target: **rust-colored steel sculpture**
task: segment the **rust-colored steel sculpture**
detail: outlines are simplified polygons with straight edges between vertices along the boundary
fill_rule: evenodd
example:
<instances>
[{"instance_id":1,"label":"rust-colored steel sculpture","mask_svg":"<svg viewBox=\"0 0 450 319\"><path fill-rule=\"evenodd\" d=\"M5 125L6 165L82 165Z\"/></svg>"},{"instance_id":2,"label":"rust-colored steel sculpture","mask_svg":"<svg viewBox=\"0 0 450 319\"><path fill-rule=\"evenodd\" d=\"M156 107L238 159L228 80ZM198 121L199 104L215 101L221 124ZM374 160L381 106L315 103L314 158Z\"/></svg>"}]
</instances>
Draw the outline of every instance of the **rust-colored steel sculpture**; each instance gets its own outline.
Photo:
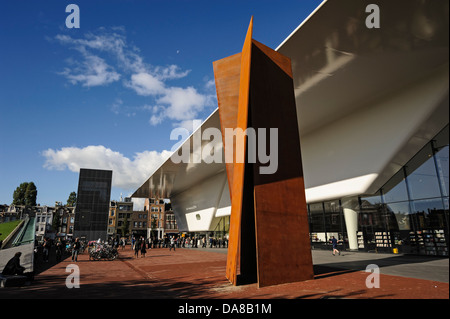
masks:
<instances>
[{"instance_id":1,"label":"rust-colored steel sculpture","mask_svg":"<svg viewBox=\"0 0 450 319\"><path fill-rule=\"evenodd\" d=\"M213 62L222 132L225 151L229 148L233 148L233 156L240 156L226 166L232 204L231 211L226 275L232 284L257 282L259 287L313 279L313 273L302 166L291 65L290 59L252 39L253 19L252 17L241 53ZM256 159L256 163L250 163L247 159L247 141L227 143L224 135L227 128L245 130L250 127L257 132L263 127L269 133L271 128L276 128L278 133L278 168L273 174L261 174L260 168L267 165ZM266 138L266 150L270 149L270 140ZM257 133L256 140L260 138Z\"/></svg>"}]
</instances>

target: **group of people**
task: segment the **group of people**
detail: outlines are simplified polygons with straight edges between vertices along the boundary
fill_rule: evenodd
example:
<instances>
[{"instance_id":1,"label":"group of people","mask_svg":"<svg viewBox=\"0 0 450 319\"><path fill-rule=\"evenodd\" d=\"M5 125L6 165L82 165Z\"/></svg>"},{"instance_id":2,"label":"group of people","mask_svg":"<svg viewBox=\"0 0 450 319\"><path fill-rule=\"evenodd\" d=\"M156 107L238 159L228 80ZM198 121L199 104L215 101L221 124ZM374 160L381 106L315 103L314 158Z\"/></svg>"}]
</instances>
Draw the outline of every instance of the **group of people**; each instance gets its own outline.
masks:
<instances>
[{"instance_id":1,"label":"group of people","mask_svg":"<svg viewBox=\"0 0 450 319\"><path fill-rule=\"evenodd\" d=\"M55 240L45 238L43 242L35 242L35 259L38 261L49 262L49 258L54 250L55 258L56 262L60 262L65 256L72 255L72 261L77 261L79 253L83 252L87 244L78 238L73 238L66 240L59 238Z\"/></svg>"},{"instance_id":2,"label":"group of people","mask_svg":"<svg viewBox=\"0 0 450 319\"><path fill-rule=\"evenodd\" d=\"M133 236L131 239L131 248L134 252L135 259L139 257L139 253L143 258L147 254L147 249L156 248L169 248L170 252L173 248L174 252L178 248L196 248L200 247L205 248L209 245L210 248L228 248L228 240L226 239L210 237L208 240L206 237L178 237L171 235L173 236L166 236L160 239L152 238L137 237L137 238ZM117 246L121 246L123 251L128 243L126 238L122 238L117 242Z\"/></svg>"},{"instance_id":3,"label":"group of people","mask_svg":"<svg viewBox=\"0 0 450 319\"><path fill-rule=\"evenodd\" d=\"M135 258L138 258L139 256L139 252L141 253L141 257L145 257L146 253L146 247L148 243L146 243L145 239L141 236L139 239L135 240L133 236L132 243L132 247L134 250Z\"/></svg>"},{"instance_id":4,"label":"group of people","mask_svg":"<svg viewBox=\"0 0 450 319\"><path fill-rule=\"evenodd\" d=\"M132 248L134 251L135 258L139 258L139 252L141 255L141 257L145 257L147 250L147 246L150 250L151 249L153 245L159 245L160 248L161 242L153 240L148 240L144 239L142 236L136 240L133 236L132 241ZM164 246L171 248L168 250L175 250L178 240L175 236L170 236L170 238L166 238L164 242ZM156 248L155 246L153 247Z\"/></svg>"}]
</instances>

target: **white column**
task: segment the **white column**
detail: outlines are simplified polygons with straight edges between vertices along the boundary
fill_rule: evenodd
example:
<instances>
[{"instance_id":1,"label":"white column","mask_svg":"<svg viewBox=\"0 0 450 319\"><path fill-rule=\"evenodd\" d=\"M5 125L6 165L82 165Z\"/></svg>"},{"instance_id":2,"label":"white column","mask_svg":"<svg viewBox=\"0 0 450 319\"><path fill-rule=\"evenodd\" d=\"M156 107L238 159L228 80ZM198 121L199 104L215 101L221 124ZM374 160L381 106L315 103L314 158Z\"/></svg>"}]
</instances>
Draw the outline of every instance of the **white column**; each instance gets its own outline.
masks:
<instances>
[{"instance_id":1,"label":"white column","mask_svg":"<svg viewBox=\"0 0 450 319\"><path fill-rule=\"evenodd\" d=\"M357 212L352 209L348 208L344 208L344 217L346 225L349 247L350 250L358 250L357 233L358 227Z\"/></svg>"},{"instance_id":2,"label":"white column","mask_svg":"<svg viewBox=\"0 0 450 319\"><path fill-rule=\"evenodd\" d=\"M349 246L349 250L358 250L358 242L357 238L358 224L358 213L356 210L358 206L358 202L357 198L351 198L353 199L344 200L342 204L347 233Z\"/></svg>"}]
</instances>

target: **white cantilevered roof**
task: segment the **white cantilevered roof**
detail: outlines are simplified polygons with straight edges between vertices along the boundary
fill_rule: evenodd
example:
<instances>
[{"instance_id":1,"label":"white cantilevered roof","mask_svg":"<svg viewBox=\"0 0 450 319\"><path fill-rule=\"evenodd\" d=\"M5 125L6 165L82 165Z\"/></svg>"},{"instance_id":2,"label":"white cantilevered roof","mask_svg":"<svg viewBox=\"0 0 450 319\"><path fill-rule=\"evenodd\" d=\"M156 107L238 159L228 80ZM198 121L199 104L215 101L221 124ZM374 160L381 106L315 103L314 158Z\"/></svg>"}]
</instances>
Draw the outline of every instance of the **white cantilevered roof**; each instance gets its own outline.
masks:
<instances>
[{"instance_id":1,"label":"white cantilevered roof","mask_svg":"<svg viewBox=\"0 0 450 319\"><path fill-rule=\"evenodd\" d=\"M355 0L330 0L323 2L276 50L291 58L293 72L298 121L308 200L308 188L317 190L314 196L310 195L308 201L352 195L376 190L402 165L448 122L448 115L442 114L448 111L448 1L378 0L377 4L380 9L380 29L368 29L365 23L368 14L365 10L368 2ZM225 164L219 163L175 164L169 157L132 196L137 197L169 197L184 191L206 179L225 170ZM406 114L412 118L405 122L388 121L395 113L389 114L389 105L404 107L401 116ZM211 127L220 128L219 116L217 108L196 132ZM420 105L410 109L401 104L419 100L427 110L421 113ZM340 181L348 181L352 188L346 191ZM185 142L193 144L195 133ZM347 127L353 123L357 124L353 131ZM386 115L377 118L378 109ZM334 189L340 189L339 193L333 194ZM380 132L371 131L372 126ZM437 111L443 116L434 116ZM337 127L335 132L329 127ZM403 95L397 98L398 92Z\"/></svg>"},{"instance_id":2,"label":"white cantilevered roof","mask_svg":"<svg viewBox=\"0 0 450 319\"><path fill-rule=\"evenodd\" d=\"M217 108L191 135L186 141L182 143L174 154L183 149L183 146L189 145L191 151L189 163L175 163L172 159L174 155L170 157L146 180L144 184L135 191L132 197L151 198L168 198L184 191L193 185L195 185L209 177L217 174L225 170L225 166L223 158L221 163L215 163L207 164L203 162L199 163L194 163L193 158L194 144L193 142L194 138L201 138L200 133L208 128L216 128L220 130L219 112ZM206 141L202 141L202 147L210 142L210 146L214 146L218 150L222 148L222 140Z\"/></svg>"}]
</instances>

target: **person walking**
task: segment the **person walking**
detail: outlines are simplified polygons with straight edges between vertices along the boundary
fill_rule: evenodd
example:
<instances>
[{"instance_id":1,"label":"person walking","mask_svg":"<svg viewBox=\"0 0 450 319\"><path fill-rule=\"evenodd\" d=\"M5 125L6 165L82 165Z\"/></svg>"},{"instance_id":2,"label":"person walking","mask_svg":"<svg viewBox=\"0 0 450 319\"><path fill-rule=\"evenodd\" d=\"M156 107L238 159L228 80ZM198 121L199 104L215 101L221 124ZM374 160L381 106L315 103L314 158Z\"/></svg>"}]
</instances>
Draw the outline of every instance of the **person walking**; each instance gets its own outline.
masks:
<instances>
[{"instance_id":1,"label":"person walking","mask_svg":"<svg viewBox=\"0 0 450 319\"><path fill-rule=\"evenodd\" d=\"M63 249L63 245L61 241L61 239L58 239L56 246L56 262L59 263L61 261L62 257Z\"/></svg>"},{"instance_id":2,"label":"person walking","mask_svg":"<svg viewBox=\"0 0 450 319\"><path fill-rule=\"evenodd\" d=\"M340 252L337 248L338 242L337 240L333 235L330 240L332 245L333 252L332 253L334 257L335 255L336 251L340 256Z\"/></svg>"},{"instance_id":3,"label":"person walking","mask_svg":"<svg viewBox=\"0 0 450 319\"><path fill-rule=\"evenodd\" d=\"M146 244L145 240L141 237L141 257L145 257L146 251Z\"/></svg>"},{"instance_id":4,"label":"person walking","mask_svg":"<svg viewBox=\"0 0 450 319\"><path fill-rule=\"evenodd\" d=\"M206 237L202 237L202 248L206 248Z\"/></svg>"},{"instance_id":5,"label":"person walking","mask_svg":"<svg viewBox=\"0 0 450 319\"><path fill-rule=\"evenodd\" d=\"M50 253L51 243L49 238L45 238L44 240L43 249L44 257L44 261L47 262L49 261L49 257Z\"/></svg>"},{"instance_id":6,"label":"person walking","mask_svg":"<svg viewBox=\"0 0 450 319\"><path fill-rule=\"evenodd\" d=\"M136 258L138 258L139 253L141 246L141 242L138 240L136 240L134 244L135 259Z\"/></svg>"},{"instance_id":7,"label":"person walking","mask_svg":"<svg viewBox=\"0 0 450 319\"><path fill-rule=\"evenodd\" d=\"M81 248L81 245L79 241L79 238L76 238L74 243L72 245L72 261L78 262L77 261L77 260L80 248Z\"/></svg>"},{"instance_id":8,"label":"person walking","mask_svg":"<svg viewBox=\"0 0 450 319\"><path fill-rule=\"evenodd\" d=\"M170 247L169 251L173 250L171 249L173 248L175 252L175 241L173 236L171 236L170 241Z\"/></svg>"}]
</instances>

